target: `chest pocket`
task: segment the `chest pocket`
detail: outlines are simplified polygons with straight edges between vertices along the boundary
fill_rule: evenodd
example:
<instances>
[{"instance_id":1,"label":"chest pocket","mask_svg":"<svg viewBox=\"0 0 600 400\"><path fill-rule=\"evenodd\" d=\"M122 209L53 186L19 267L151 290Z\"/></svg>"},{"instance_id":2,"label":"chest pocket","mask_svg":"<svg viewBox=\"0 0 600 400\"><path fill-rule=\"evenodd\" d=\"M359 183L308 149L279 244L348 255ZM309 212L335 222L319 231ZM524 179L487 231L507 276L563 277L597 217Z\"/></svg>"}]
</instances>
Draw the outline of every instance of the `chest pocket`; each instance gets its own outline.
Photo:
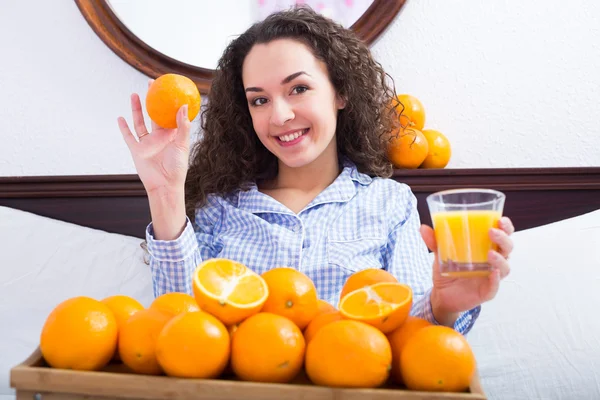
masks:
<instances>
[{"instance_id":1,"label":"chest pocket","mask_svg":"<svg viewBox=\"0 0 600 400\"><path fill-rule=\"evenodd\" d=\"M386 245L387 235L384 222L379 220L379 216L371 216L368 218L342 218L335 222L329 231L326 244L328 262L331 267L341 268L350 273L369 268L383 268L383 260L382 251Z\"/></svg>"}]
</instances>

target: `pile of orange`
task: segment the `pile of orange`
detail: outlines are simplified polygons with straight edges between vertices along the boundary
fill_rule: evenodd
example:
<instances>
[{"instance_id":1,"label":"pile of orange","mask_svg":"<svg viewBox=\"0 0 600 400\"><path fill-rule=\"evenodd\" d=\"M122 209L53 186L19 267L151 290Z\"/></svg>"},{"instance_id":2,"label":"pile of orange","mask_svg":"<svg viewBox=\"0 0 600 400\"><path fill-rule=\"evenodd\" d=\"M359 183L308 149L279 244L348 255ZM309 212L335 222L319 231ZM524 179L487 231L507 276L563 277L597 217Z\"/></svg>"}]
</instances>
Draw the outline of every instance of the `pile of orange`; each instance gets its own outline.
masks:
<instances>
[{"instance_id":1,"label":"pile of orange","mask_svg":"<svg viewBox=\"0 0 600 400\"><path fill-rule=\"evenodd\" d=\"M58 305L49 315L42 331L40 349L50 367L83 370L100 370L117 358L133 373L191 378L218 378L232 374L245 381L285 383L293 381L304 372L313 384L334 387L352 387L371 388L394 382L416 390L445 391L466 391L476 368L473 353L462 335L450 328L435 326L424 320L409 316L413 301L412 289L384 270L368 269L352 274L343 286L338 308L318 298L315 286L308 276L292 268L278 267L259 275L242 264L226 259L210 259L199 265L192 277L193 294L169 293L157 297L147 309L130 296L117 295L99 301L88 297L71 298Z\"/></svg>"},{"instance_id":2,"label":"pile of orange","mask_svg":"<svg viewBox=\"0 0 600 400\"><path fill-rule=\"evenodd\" d=\"M387 146L388 158L395 168L413 169L420 168L445 168L449 162L452 154L450 142L446 136L437 130L431 129L424 129L426 117L424 106L418 98L408 94L401 94L397 96L398 104L393 107L399 119L399 128L391 133Z\"/></svg>"}]
</instances>

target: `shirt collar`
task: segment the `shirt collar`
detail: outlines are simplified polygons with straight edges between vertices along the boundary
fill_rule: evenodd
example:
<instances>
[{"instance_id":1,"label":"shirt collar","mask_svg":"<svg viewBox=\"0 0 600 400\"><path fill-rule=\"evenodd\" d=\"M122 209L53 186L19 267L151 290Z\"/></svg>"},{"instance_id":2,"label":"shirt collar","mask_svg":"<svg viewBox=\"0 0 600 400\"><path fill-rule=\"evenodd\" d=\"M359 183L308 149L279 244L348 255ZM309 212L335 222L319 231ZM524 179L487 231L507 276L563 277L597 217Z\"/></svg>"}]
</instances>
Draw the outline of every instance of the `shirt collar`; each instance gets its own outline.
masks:
<instances>
[{"instance_id":1,"label":"shirt collar","mask_svg":"<svg viewBox=\"0 0 600 400\"><path fill-rule=\"evenodd\" d=\"M347 202L355 196L359 185L368 186L372 181L371 177L358 171L356 165L348 159L344 158L342 164L343 168L341 172L331 185L330 185L306 206L304 210L317 205L326 203L343 202ZM255 183L247 190L238 190L238 208L253 213L272 213L293 214L293 212L283 205L271 197L259 191Z\"/></svg>"}]
</instances>

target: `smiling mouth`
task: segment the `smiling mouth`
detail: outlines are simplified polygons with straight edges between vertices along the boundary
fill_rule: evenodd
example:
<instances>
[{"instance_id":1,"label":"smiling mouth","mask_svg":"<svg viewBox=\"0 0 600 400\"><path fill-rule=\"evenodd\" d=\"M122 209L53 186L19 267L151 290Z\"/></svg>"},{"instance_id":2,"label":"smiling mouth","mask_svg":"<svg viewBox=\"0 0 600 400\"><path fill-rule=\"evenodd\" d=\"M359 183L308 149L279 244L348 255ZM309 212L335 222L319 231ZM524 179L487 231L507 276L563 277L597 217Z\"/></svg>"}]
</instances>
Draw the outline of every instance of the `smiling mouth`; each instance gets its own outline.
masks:
<instances>
[{"instance_id":1,"label":"smiling mouth","mask_svg":"<svg viewBox=\"0 0 600 400\"><path fill-rule=\"evenodd\" d=\"M284 135L278 136L276 136L277 141L281 142L282 143L290 143L295 141L302 136L306 134L309 130L309 128L304 129L296 131L296 132Z\"/></svg>"}]
</instances>

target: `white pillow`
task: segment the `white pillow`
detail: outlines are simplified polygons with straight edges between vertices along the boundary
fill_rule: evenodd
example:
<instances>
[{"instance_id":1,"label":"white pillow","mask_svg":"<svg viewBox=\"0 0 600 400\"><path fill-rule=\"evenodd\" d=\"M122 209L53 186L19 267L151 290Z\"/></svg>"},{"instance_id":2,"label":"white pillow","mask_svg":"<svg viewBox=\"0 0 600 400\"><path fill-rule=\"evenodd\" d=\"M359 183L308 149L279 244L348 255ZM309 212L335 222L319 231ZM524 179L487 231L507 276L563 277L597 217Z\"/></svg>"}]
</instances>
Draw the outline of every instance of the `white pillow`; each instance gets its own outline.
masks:
<instances>
[{"instance_id":1,"label":"white pillow","mask_svg":"<svg viewBox=\"0 0 600 400\"><path fill-rule=\"evenodd\" d=\"M5 207L0 207L0 398L13 398L14 390L9 387L9 369L26 359L38 346L41 330L47 316L57 304L71 297L82 295L98 299L117 294L130 295L148 307L153 298L152 282L149 266L144 263L144 250L139 246L144 239L109 233L72 224Z\"/></svg>"},{"instance_id":2,"label":"white pillow","mask_svg":"<svg viewBox=\"0 0 600 400\"><path fill-rule=\"evenodd\" d=\"M490 399L600 399L600 319L598 311L600 304L600 210L559 222L514 233L515 250L511 256L511 273L502 283L497 297L483 306L479 319L467 337L476 354L483 389Z\"/></svg>"}]
</instances>

